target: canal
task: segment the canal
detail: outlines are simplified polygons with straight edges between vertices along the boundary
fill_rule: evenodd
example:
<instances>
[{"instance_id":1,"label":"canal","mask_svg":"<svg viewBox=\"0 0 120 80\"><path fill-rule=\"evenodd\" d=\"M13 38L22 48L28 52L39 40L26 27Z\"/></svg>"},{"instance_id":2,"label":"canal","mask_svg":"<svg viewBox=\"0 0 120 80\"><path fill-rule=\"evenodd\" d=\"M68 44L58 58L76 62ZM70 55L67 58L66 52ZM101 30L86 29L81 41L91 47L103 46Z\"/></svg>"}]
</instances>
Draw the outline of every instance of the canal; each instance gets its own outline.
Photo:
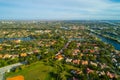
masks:
<instances>
[{"instance_id":1,"label":"canal","mask_svg":"<svg viewBox=\"0 0 120 80\"><path fill-rule=\"evenodd\" d=\"M33 40L35 38L27 37L22 37L20 38L0 38L0 42L13 40L17 40L28 41Z\"/></svg>"},{"instance_id":2,"label":"canal","mask_svg":"<svg viewBox=\"0 0 120 80\"><path fill-rule=\"evenodd\" d=\"M104 42L110 44L115 47L116 50L120 50L120 43L111 39L98 35L96 36L99 38Z\"/></svg>"}]
</instances>

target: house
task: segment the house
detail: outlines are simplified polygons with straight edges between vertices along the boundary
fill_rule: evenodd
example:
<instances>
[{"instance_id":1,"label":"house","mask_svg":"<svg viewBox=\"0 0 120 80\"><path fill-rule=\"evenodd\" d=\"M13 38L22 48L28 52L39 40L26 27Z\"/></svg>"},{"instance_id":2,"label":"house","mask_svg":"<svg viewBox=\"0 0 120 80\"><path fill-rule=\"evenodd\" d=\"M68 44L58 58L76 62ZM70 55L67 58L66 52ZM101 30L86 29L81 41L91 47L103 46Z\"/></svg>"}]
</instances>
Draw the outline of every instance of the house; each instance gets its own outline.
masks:
<instances>
[{"instance_id":1,"label":"house","mask_svg":"<svg viewBox=\"0 0 120 80\"><path fill-rule=\"evenodd\" d=\"M27 55L27 53L21 53L20 56L22 57L26 57Z\"/></svg>"},{"instance_id":2,"label":"house","mask_svg":"<svg viewBox=\"0 0 120 80\"><path fill-rule=\"evenodd\" d=\"M0 59L4 57L2 56L4 55L0 54Z\"/></svg>"},{"instance_id":3,"label":"house","mask_svg":"<svg viewBox=\"0 0 120 80\"><path fill-rule=\"evenodd\" d=\"M90 50L86 49L81 52L85 53L89 53L87 52Z\"/></svg>"},{"instance_id":4,"label":"house","mask_svg":"<svg viewBox=\"0 0 120 80\"><path fill-rule=\"evenodd\" d=\"M19 57L19 55L15 54L10 57L13 59Z\"/></svg>"},{"instance_id":5,"label":"house","mask_svg":"<svg viewBox=\"0 0 120 80\"><path fill-rule=\"evenodd\" d=\"M71 73L75 75L80 74L83 72L79 70L71 70Z\"/></svg>"},{"instance_id":6,"label":"house","mask_svg":"<svg viewBox=\"0 0 120 80\"><path fill-rule=\"evenodd\" d=\"M27 52L28 56L29 55L33 54L32 50L31 52Z\"/></svg>"},{"instance_id":7,"label":"house","mask_svg":"<svg viewBox=\"0 0 120 80\"><path fill-rule=\"evenodd\" d=\"M81 58L83 55L83 53L80 53Z\"/></svg>"},{"instance_id":8,"label":"house","mask_svg":"<svg viewBox=\"0 0 120 80\"><path fill-rule=\"evenodd\" d=\"M67 63L72 62L72 59L67 58L66 61Z\"/></svg>"},{"instance_id":9,"label":"house","mask_svg":"<svg viewBox=\"0 0 120 80\"><path fill-rule=\"evenodd\" d=\"M73 62L71 63L76 64L80 64L80 60L76 59L71 61Z\"/></svg>"},{"instance_id":10,"label":"house","mask_svg":"<svg viewBox=\"0 0 120 80\"><path fill-rule=\"evenodd\" d=\"M99 45L97 44L91 44L96 47L97 46Z\"/></svg>"},{"instance_id":11,"label":"house","mask_svg":"<svg viewBox=\"0 0 120 80\"><path fill-rule=\"evenodd\" d=\"M60 54L59 54L55 56L55 59L60 60L64 59L62 55Z\"/></svg>"},{"instance_id":12,"label":"house","mask_svg":"<svg viewBox=\"0 0 120 80\"><path fill-rule=\"evenodd\" d=\"M77 53L72 53L73 56L77 56L79 54Z\"/></svg>"},{"instance_id":13,"label":"house","mask_svg":"<svg viewBox=\"0 0 120 80\"><path fill-rule=\"evenodd\" d=\"M91 61L90 60L90 64L97 67L97 63L95 63Z\"/></svg>"},{"instance_id":14,"label":"house","mask_svg":"<svg viewBox=\"0 0 120 80\"><path fill-rule=\"evenodd\" d=\"M56 56L61 54L61 52L58 52L56 55Z\"/></svg>"},{"instance_id":15,"label":"house","mask_svg":"<svg viewBox=\"0 0 120 80\"><path fill-rule=\"evenodd\" d=\"M105 72L103 71L99 73L102 75L105 75Z\"/></svg>"},{"instance_id":16,"label":"house","mask_svg":"<svg viewBox=\"0 0 120 80\"><path fill-rule=\"evenodd\" d=\"M55 40L51 42L51 45L53 45L57 42Z\"/></svg>"},{"instance_id":17,"label":"house","mask_svg":"<svg viewBox=\"0 0 120 80\"><path fill-rule=\"evenodd\" d=\"M50 47L50 44L45 44L46 47Z\"/></svg>"},{"instance_id":18,"label":"house","mask_svg":"<svg viewBox=\"0 0 120 80\"><path fill-rule=\"evenodd\" d=\"M107 68L110 67L105 64L106 63L101 64L100 62L101 69Z\"/></svg>"},{"instance_id":19,"label":"house","mask_svg":"<svg viewBox=\"0 0 120 80\"><path fill-rule=\"evenodd\" d=\"M79 49L75 49L74 52L75 53L79 53L81 51Z\"/></svg>"},{"instance_id":20,"label":"house","mask_svg":"<svg viewBox=\"0 0 120 80\"><path fill-rule=\"evenodd\" d=\"M72 54L73 56L78 55L78 53L81 51L79 49L75 49Z\"/></svg>"},{"instance_id":21,"label":"house","mask_svg":"<svg viewBox=\"0 0 120 80\"><path fill-rule=\"evenodd\" d=\"M35 53L39 53L39 51L40 50L36 49L32 51Z\"/></svg>"},{"instance_id":22,"label":"house","mask_svg":"<svg viewBox=\"0 0 120 80\"><path fill-rule=\"evenodd\" d=\"M22 41L18 39L18 40L13 41L16 43L20 43Z\"/></svg>"},{"instance_id":23,"label":"house","mask_svg":"<svg viewBox=\"0 0 120 80\"><path fill-rule=\"evenodd\" d=\"M91 73L95 72L89 68L86 69L88 70L86 70L88 74Z\"/></svg>"},{"instance_id":24,"label":"house","mask_svg":"<svg viewBox=\"0 0 120 80\"><path fill-rule=\"evenodd\" d=\"M117 75L113 74L115 73L110 73L108 70L107 75L107 76L111 78L112 79L113 78L117 78Z\"/></svg>"},{"instance_id":25,"label":"house","mask_svg":"<svg viewBox=\"0 0 120 80\"><path fill-rule=\"evenodd\" d=\"M95 45L94 49L97 50L100 48L96 46Z\"/></svg>"},{"instance_id":26,"label":"house","mask_svg":"<svg viewBox=\"0 0 120 80\"><path fill-rule=\"evenodd\" d=\"M5 58L11 58L13 56L9 54L6 54L2 57Z\"/></svg>"},{"instance_id":27,"label":"house","mask_svg":"<svg viewBox=\"0 0 120 80\"><path fill-rule=\"evenodd\" d=\"M116 63L118 61L114 58L112 58L112 62Z\"/></svg>"},{"instance_id":28,"label":"house","mask_svg":"<svg viewBox=\"0 0 120 80\"><path fill-rule=\"evenodd\" d=\"M88 61L86 61L82 60L81 63L83 65L88 65Z\"/></svg>"},{"instance_id":29,"label":"house","mask_svg":"<svg viewBox=\"0 0 120 80\"><path fill-rule=\"evenodd\" d=\"M52 30L46 30L43 32L48 33L52 32L50 31Z\"/></svg>"},{"instance_id":30,"label":"house","mask_svg":"<svg viewBox=\"0 0 120 80\"><path fill-rule=\"evenodd\" d=\"M77 47L79 47L81 44L82 43L77 43Z\"/></svg>"},{"instance_id":31,"label":"house","mask_svg":"<svg viewBox=\"0 0 120 80\"><path fill-rule=\"evenodd\" d=\"M90 53L94 53L96 51L94 50L90 50Z\"/></svg>"},{"instance_id":32,"label":"house","mask_svg":"<svg viewBox=\"0 0 120 80\"><path fill-rule=\"evenodd\" d=\"M22 48L21 50L24 51L22 50L26 50L26 48Z\"/></svg>"},{"instance_id":33,"label":"house","mask_svg":"<svg viewBox=\"0 0 120 80\"><path fill-rule=\"evenodd\" d=\"M0 51L3 50L3 49L0 45Z\"/></svg>"}]
</instances>

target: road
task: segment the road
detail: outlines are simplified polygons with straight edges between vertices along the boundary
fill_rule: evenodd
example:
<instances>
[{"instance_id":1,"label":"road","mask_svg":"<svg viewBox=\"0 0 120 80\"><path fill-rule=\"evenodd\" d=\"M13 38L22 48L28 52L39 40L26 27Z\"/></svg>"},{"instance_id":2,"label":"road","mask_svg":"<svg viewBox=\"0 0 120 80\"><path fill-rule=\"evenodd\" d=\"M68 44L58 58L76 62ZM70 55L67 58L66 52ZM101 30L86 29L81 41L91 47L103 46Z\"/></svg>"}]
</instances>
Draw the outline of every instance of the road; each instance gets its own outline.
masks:
<instances>
[{"instance_id":1,"label":"road","mask_svg":"<svg viewBox=\"0 0 120 80\"><path fill-rule=\"evenodd\" d=\"M56 55L62 54L64 49L66 49L71 41L68 41L60 51L58 51L58 53Z\"/></svg>"},{"instance_id":2,"label":"road","mask_svg":"<svg viewBox=\"0 0 120 80\"><path fill-rule=\"evenodd\" d=\"M12 69L14 67L16 67L24 64L22 63L18 63L10 65L0 68L0 80L4 80L4 76L5 72L9 72L11 68Z\"/></svg>"}]
</instances>

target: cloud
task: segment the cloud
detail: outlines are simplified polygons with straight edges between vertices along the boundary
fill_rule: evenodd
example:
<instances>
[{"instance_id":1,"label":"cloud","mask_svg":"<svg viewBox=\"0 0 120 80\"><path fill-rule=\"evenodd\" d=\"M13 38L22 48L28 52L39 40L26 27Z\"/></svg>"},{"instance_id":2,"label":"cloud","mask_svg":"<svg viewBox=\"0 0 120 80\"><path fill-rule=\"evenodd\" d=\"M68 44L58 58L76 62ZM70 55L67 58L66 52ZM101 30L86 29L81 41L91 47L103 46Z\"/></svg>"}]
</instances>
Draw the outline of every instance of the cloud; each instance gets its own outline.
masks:
<instances>
[{"instance_id":1,"label":"cloud","mask_svg":"<svg viewBox=\"0 0 120 80\"><path fill-rule=\"evenodd\" d=\"M2 18L3 16L7 18L7 17L11 17L16 18L14 17L21 18L26 18L31 19L35 18L46 19L110 19L114 18L118 19L118 16L120 16L120 3L113 2L110 0L14 0L10 1L6 0L0 0L0 10L2 11L1 16Z\"/></svg>"}]
</instances>

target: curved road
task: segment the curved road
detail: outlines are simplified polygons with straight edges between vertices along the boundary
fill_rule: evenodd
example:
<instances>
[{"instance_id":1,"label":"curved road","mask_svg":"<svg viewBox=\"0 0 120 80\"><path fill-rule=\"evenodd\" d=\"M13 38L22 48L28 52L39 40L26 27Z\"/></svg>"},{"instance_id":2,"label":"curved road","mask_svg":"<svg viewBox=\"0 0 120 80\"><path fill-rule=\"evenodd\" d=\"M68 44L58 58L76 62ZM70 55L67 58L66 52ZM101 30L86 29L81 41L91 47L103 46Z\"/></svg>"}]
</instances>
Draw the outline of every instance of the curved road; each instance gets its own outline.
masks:
<instances>
[{"instance_id":1,"label":"curved road","mask_svg":"<svg viewBox=\"0 0 120 80\"><path fill-rule=\"evenodd\" d=\"M4 73L6 72L8 72L13 68L24 64L22 63L18 63L10 65L0 68L0 80L4 80Z\"/></svg>"}]
</instances>

